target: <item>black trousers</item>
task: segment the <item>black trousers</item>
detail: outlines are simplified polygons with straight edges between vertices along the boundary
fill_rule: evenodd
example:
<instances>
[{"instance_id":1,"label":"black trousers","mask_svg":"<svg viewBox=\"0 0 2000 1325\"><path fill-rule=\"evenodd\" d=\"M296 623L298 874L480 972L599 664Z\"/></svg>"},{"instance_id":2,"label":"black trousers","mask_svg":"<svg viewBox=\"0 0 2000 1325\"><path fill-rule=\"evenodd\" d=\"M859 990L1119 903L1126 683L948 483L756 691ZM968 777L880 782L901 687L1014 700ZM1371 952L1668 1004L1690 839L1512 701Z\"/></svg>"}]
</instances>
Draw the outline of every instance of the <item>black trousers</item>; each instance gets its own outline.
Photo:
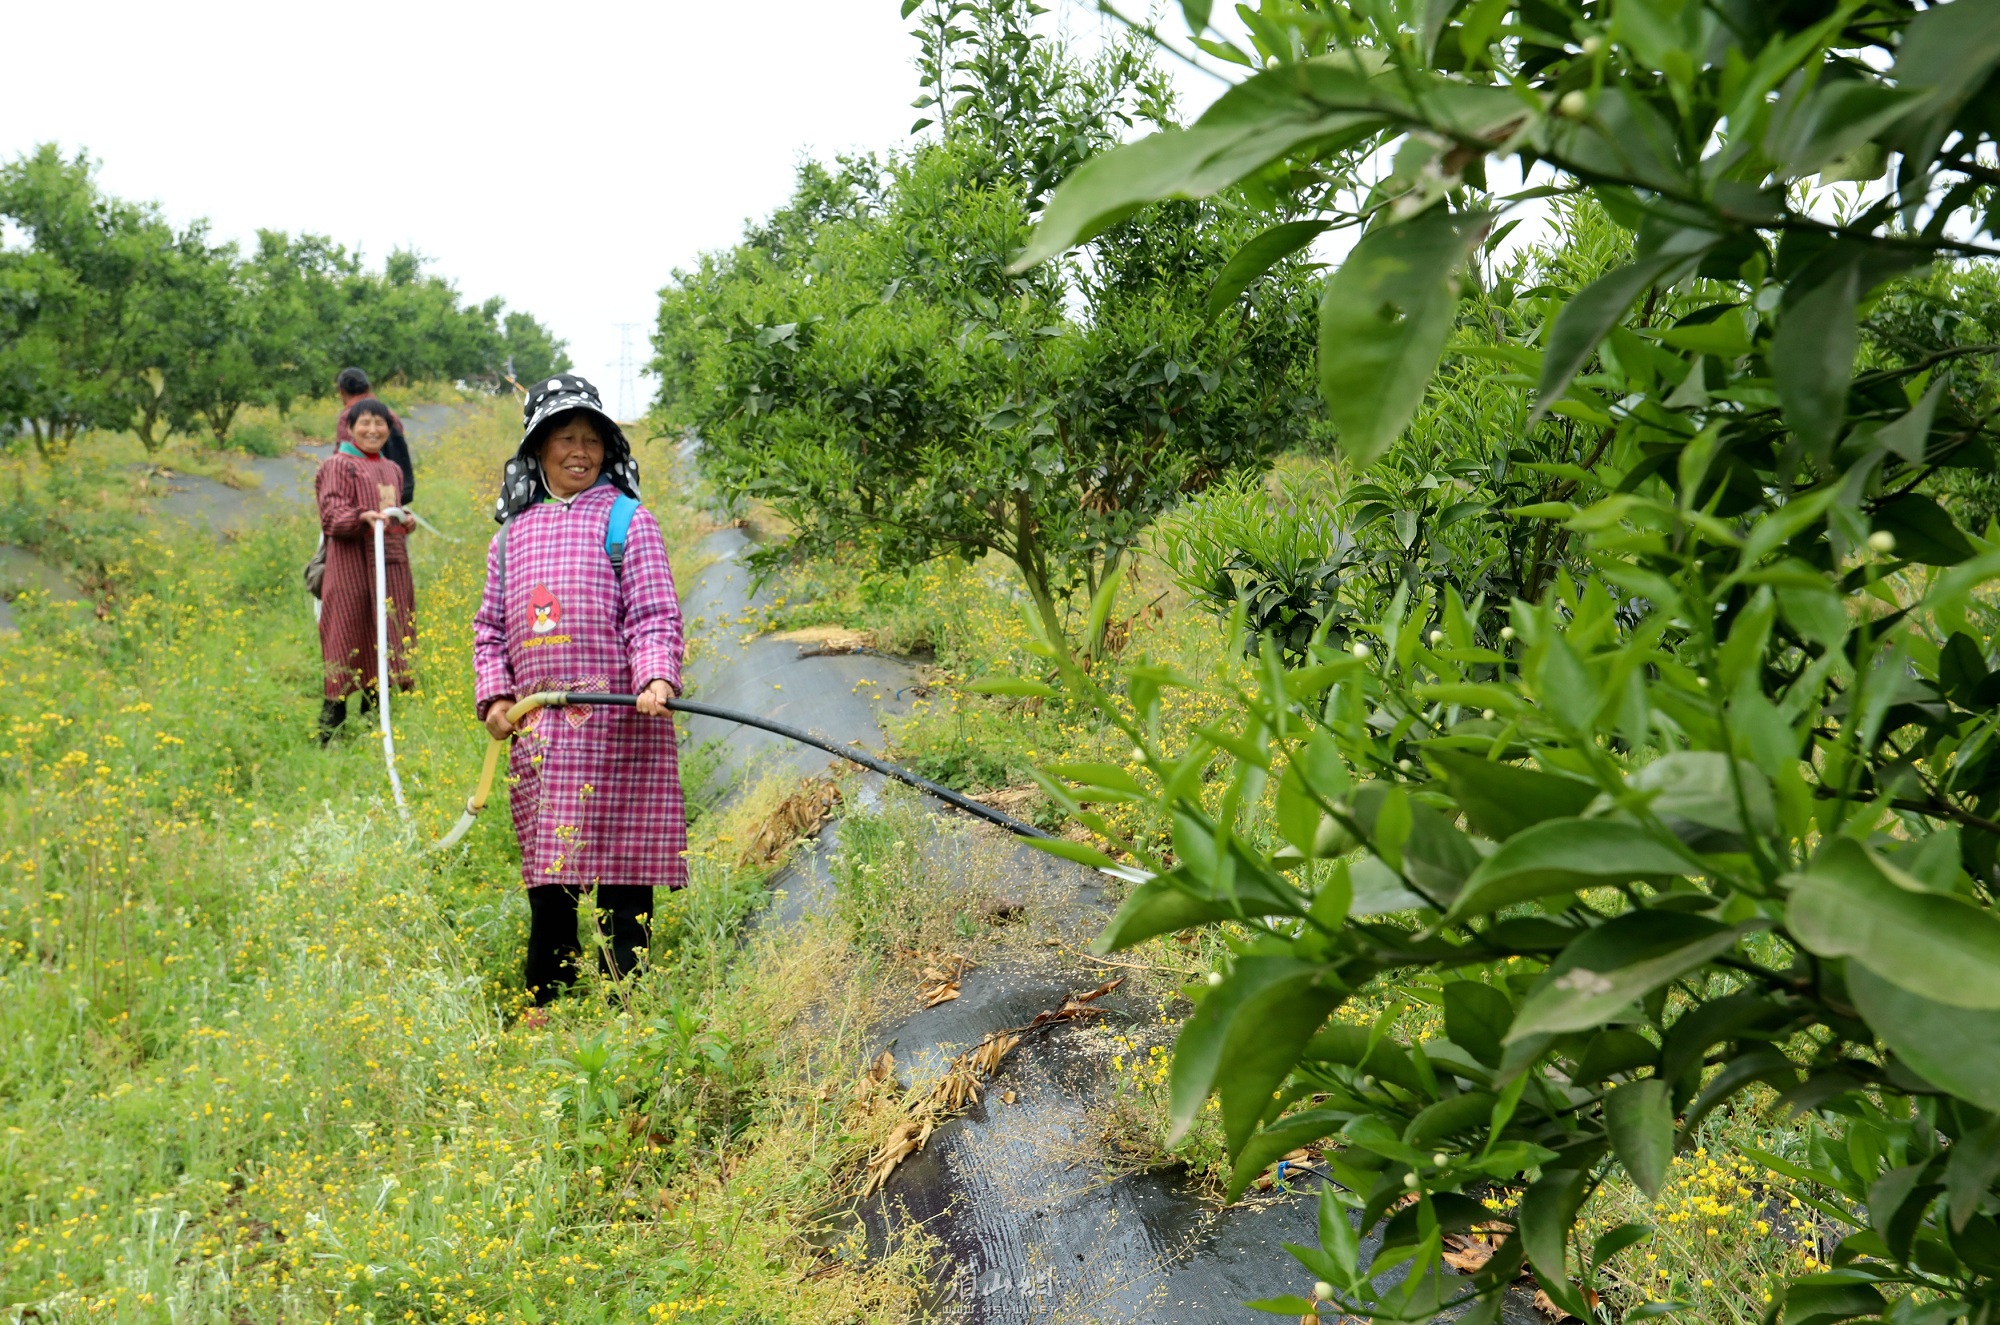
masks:
<instances>
[{"instance_id":1,"label":"black trousers","mask_svg":"<svg viewBox=\"0 0 2000 1325\"><path fill-rule=\"evenodd\" d=\"M527 889L530 912L530 927L524 976L536 1006L546 1006L575 982L581 948L578 938L578 903L584 888L572 885L544 885ZM604 943L600 953L600 966L609 978L616 980L640 968L649 949L654 890L649 886L599 885L595 890L597 921Z\"/></svg>"}]
</instances>

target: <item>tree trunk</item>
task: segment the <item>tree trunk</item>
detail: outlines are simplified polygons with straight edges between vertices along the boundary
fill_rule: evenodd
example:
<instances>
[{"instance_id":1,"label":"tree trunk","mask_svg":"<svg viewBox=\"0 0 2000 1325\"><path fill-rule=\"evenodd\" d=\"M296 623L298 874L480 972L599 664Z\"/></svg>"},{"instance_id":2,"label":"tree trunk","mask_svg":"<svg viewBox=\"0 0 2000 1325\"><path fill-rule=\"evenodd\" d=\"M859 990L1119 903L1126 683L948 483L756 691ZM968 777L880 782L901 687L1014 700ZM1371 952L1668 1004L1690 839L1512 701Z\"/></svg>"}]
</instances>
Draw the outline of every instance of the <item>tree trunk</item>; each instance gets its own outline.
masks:
<instances>
[{"instance_id":1,"label":"tree trunk","mask_svg":"<svg viewBox=\"0 0 2000 1325\"><path fill-rule=\"evenodd\" d=\"M234 404L202 410L204 417L211 429L217 450L226 449L229 430L239 406Z\"/></svg>"},{"instance_id":2,"label":"tree trunk","mask_svg":"<svg viewBox=\"0 0 2000 1325\"><path fill-rule=\"evenodd\" d=\"M61 459L68 454L77 430L77 422L55 418L30 420L38 451L44 460L52 463Z\"/></svg>"},{"instance_id":3,"label":"tree trunk","mask_svg":"<svg viewBox=\"0 0 2000 1325\"><path fill-rule=\"evenodd\" d=\"M1003 549L1019 568L1052 645L1069 651L1068 637L1048 581L1045 559L1042 555L1026 497L1017 497L1012 545Z\"/></svg>"},{"instance_id":4,"label":"tree trunk","mask_svg":"<svg viewBox=\"0 0 2000 1325\"><path fill-rule=\"evenodd\" d=\"M1028 558L1016 554L1013 558L1021 571L1029 593L1052 644L1067 651L1069 647L1065 626L1044 573Z\"/></svg>"},{"instance_id":5,"label":"tree trunk","mask_svg":"<svg viewBox=\"0 0 2000 1325\"><path fill-rule=\"evenodd\" d=\"M141 409L134 430L149 456L155 455L171 437L171 428L156 434L162 419L162 408L156 407Z\"/></svg>"}]
</instances>

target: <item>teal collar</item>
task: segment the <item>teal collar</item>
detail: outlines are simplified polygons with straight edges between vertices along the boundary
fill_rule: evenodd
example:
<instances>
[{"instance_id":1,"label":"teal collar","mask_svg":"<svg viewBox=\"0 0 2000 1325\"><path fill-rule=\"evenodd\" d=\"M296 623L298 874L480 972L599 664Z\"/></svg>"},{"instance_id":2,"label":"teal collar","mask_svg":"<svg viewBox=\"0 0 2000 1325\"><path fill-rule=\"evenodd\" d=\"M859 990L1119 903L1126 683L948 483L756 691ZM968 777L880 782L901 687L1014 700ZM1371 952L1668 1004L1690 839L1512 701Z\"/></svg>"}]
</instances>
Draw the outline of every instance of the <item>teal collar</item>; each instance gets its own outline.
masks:
<instances>
[{"instance_id":1,"label":"teal collar","mask_svg":"<svg viewBox=\"0 0 2000 1325\"><path fill-rule=\"evenodd\" d=\"M367 454L351 443L343 441L338 444L338 453L368 459Z\"/></svg>"}]
</instances>

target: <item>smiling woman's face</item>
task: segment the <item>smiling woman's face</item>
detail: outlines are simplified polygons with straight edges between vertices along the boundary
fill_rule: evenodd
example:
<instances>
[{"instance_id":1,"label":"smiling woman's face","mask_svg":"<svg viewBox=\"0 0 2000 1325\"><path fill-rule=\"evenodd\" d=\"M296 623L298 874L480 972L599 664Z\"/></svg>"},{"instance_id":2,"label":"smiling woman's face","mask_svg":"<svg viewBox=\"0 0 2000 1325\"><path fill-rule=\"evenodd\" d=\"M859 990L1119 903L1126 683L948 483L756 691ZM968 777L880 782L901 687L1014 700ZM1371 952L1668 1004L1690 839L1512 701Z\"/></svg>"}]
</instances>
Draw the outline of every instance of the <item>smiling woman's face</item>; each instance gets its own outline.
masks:
<instances>
[{"instance_id":1,"label":"smiling woman's face","mask_svg":"<svg viewBox=\"0 0 2000 1325\"><path fill-rule=\"evenodd\" d=\"M576 418L565 422L546 435L541 445L540 458L545 477L552 494L559 498L568 498L587 489L597 480L603 464L604 444L594 427L586 419Z\"/></svg>"},{"instance_id":2,"label":"smiling woman's face","mask_svg":"<svg viewBox=\"0 0 2000 1325\"><path fill-rule=\"evenodd\" d=\"M371 457L380 454L390 436L390 428L386 421L374 414L362 414L354 419L350 427L355 446Z\"/></svg>"}]
</instances>

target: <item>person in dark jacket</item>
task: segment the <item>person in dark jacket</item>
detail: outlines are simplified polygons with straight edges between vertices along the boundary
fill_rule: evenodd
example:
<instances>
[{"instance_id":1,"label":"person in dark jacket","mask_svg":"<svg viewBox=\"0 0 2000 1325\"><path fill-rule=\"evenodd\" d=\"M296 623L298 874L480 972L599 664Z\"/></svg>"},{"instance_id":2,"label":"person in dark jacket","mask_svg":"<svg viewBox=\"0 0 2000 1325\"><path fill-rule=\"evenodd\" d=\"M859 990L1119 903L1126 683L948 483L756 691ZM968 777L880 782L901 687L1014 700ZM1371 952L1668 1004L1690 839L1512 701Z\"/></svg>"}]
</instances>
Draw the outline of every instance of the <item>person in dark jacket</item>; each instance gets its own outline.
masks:
<instances>
[{"instance_id":1,"label":"person in dark jacket","mask_svg":"<svg viewBox=\"0 0 2000 1325\"><path fill-rule=\"evenodd\" d=\"M335 435L336 449L342 443L353 443L353 437L349 422L349 413L355 403L363 400L376 401L369 379L362 369L349 367L337 375L336 386L341 402ZM406 506L413 500L415 488L413 464L401 419L384 405L391 428L389 440L381 450L382 457L395 463L402 472L401 499L400 504Z\"/></svg>"}]
</instances>

